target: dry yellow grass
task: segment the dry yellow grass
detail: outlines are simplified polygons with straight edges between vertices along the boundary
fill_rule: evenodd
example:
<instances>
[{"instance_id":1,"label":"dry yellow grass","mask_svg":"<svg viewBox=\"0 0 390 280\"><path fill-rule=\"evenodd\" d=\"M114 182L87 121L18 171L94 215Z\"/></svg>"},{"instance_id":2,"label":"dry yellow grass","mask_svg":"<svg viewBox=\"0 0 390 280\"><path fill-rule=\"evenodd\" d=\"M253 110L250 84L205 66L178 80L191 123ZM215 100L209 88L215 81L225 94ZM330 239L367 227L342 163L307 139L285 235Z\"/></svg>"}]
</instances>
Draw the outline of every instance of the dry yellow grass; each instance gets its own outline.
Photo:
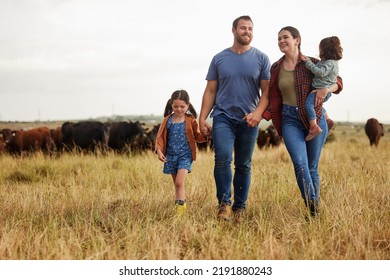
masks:
<instances>
[{"instance_id":1,"label":"dry yellow grass","mask_svg":"<svg viewBox=\"0 0 390 280\"><path fill-rule=\"evenodd\" d=\"M152 152L139 156L121 156L65 155L58 158L46 158L41 155L16 159L6 155L0 156L0 259L38 259L42 260L59 259L79 260L83 259L112 260L126 259L143 260L185 259L196 260L223 259L284 259L329 259L334 260L359 259L390 260L390 172L389 160L390 138L385 134L377 148L370 147L362 129L340 127L335 130L336 141L326 144L321 160L320 171L322 181L321 198L321 218L309 222L305 221L305 210L296 185L290 159L283 145L276 149L260 151L256 148L253 161L253 176L245 222L238 226L231 222L216 221L216 202L213 175L213 153L201 153L187 179L186 189L188 202L187 215L176 218L173 207L174 190L169 176L162 174L162 164Z\"/></svg>"}]
</instances>

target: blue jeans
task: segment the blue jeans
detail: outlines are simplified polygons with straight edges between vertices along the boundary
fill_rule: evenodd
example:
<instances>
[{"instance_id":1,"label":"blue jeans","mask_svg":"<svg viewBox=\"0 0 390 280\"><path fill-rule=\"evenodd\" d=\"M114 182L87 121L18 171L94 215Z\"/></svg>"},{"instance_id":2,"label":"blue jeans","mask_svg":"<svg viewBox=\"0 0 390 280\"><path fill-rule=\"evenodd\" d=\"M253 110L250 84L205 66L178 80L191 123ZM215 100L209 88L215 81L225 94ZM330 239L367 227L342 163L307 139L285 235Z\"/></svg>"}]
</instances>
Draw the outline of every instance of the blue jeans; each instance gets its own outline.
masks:
<instances>
[{"instance_id":1,"label":"blue jeans","mask_svg":"<svg viewBox=\"0 0 390 280\"><path fill-rule=\"evenodd\" d=\"M251 167L252 157L258 133L258 127L249 127L246 122L234 120L222 114L213 117L212 135L214 146L215 158L214 175L217 192L217 198L220 205L223 201L229 205L232 205L231 198L232 172L231 168L232 156L234 150L234 166L235 168L233 181L234 195L233 210L240 208L245 208L248 195L251 178Z\"/></svg>"},{"instance_id":2,"label":"blue jeans","mask_svg":"<svg viewBox=\"0 0 390 280\"><path fill-rule=\"evenodd\" d=\"M310 93L310 95L309 93L305 102L305 107L307 114L309 120L314 120L316 119L316 115L314 107L315 107L315 100L316 94ZM325 97L323 102L325 102L331 97L331 93L328 93Z\"/></svg>"},{"instance_id":3,"label":"blue jeans","mask_svg":"<svg viewBox=\"0 0 390 280\"><path fill-rule=\"evenodd\" d=\"M319 161L322 149L325 142L328 130L325 118L323 113L318 125L322 128L323 132L310 141L304 141L308 131L304 126L299 117L297 107L287 105L283 105L282 116L282 132L285 145L292 160L294 166L294 170L298 186L302 197L306 203L311 200L314 200L318 204L320 189L320 180L318 170Z\"/></svg>"}]
</instances>

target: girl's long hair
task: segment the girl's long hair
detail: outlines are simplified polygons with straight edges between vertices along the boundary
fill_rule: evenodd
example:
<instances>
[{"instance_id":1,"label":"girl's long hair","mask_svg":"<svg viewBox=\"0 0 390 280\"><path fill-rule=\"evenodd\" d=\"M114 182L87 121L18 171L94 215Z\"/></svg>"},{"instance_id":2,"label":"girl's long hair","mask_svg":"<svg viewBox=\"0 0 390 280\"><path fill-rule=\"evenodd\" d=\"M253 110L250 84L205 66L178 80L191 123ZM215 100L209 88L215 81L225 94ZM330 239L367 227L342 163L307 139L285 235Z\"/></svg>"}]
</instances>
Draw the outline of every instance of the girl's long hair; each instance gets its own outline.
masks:
<instances>
[{"instance_id":1,"label":"girl's long hair","mask_svg":"<svg viewBox=\"0 0 390 280\"><path fill-rule=\"evenodd\" d=\"M172 114L173 110L172 107L173 101L178 99L183 101L189 106L187 111L186 114L190 114L191 115L195 118L197 118L197 113L195 109L191 103L190 102L189 96L186 90L176 90L171 96L171 98L167 101L164 112L164 117L168 116L168 115Z\"/></svg>"}]
</instances>

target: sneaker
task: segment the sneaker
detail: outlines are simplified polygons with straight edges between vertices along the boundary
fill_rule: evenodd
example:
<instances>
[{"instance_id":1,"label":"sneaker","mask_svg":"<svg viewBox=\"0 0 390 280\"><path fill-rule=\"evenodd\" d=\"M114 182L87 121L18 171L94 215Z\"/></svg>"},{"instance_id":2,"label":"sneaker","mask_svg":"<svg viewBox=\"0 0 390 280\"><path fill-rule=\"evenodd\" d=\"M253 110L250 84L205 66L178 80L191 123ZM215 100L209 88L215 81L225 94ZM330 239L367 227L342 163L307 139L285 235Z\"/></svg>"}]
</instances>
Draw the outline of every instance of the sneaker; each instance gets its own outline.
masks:
<instances>
[{"instance_id":1,"label":"sneaker","mask_svg":"<svg viewBox=\"0 0 390 280\"><path fill-rule=\"evenodd\" d=\"M218 215L217 217L222 220L230 220L230 204L229 206L226 202L222 202L220 206L219 207Z\"/></svg>"},{"instance_id":2,"label":"sneaker","mask_svg":"<svg viewBox=\"0 0 390 280\"><path fill-rule=\"evenodd\" d=\"M185 201L181 203L180 202L182 201L177 201L175 202L176 214L180 216L186 213L186 203Z\"/></svg>"},{"instance_id":3,"label":"sneaker","mask_svg":"<svg viewBox=\"0 0 390 280\"><path fill-rule=\"evenodd\" d=\"M329 134L334 130L337 125L332 119L327 119L326 122L327 122L328 130L328 134Z\"/></svg>"},{"instance_id":4,"label":"sneaker","mask_svg":"<svg viewBox=\"0 0 390 280\"><path fill-rule=\"evenodd\" d=\"M235 223L239 224L244 222L245 218L245 208L238 208L233 210L233 218Z\"/></svg>"},{"instance_id":5,"label":"sneaker","mask_svg":"<svg viewBox=\"0 0 390 280\"><path fill-rule=\"evenodd\" d=\"M306 136L305 141L309 141L311 140L321 133L322 133L322 130L318 125L314 128L309 130L309 134Z\"/></svg>"}]
</instances>

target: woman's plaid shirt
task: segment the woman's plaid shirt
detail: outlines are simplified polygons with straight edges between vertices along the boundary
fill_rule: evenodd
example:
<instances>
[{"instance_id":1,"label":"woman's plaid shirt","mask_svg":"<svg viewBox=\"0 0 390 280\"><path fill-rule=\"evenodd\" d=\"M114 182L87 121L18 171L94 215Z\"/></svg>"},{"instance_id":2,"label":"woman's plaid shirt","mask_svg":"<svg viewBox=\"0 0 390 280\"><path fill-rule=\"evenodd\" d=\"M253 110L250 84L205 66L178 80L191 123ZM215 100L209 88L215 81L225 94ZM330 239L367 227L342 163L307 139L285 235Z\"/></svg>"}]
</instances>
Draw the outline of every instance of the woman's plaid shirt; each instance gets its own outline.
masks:
<instances>
[{"instance_id":1,"label":"woman's plaid shirt","mask_svg":"<svg viewBox=\"0 0 390 280\"><path fill-rule=\"evenodd\" d=\"M272 122L280 136L282 136L282 107L283 105L281 92L279 88L279 76L280 68L285 57L284 55L283 57L273 64L271 68L271 75L269 89L269 105L268 110L264 112L263 117L267 120L272 119ZM310 126L305 108L305 100L312 90L312 83L313 75L311 71L306 68L304 61L300 60L296 66L294 71L295 87L297 98L298 112L302 122L308 130ZM315 107L318 122L322 114L322 102L320 105ZM343 85L341 77L337 77L337 83L339 88L337 92L334 93L338 94L342 89ZM310 58L315 64L319 61L314 58Z\"/></svg>"}]
</instances>

